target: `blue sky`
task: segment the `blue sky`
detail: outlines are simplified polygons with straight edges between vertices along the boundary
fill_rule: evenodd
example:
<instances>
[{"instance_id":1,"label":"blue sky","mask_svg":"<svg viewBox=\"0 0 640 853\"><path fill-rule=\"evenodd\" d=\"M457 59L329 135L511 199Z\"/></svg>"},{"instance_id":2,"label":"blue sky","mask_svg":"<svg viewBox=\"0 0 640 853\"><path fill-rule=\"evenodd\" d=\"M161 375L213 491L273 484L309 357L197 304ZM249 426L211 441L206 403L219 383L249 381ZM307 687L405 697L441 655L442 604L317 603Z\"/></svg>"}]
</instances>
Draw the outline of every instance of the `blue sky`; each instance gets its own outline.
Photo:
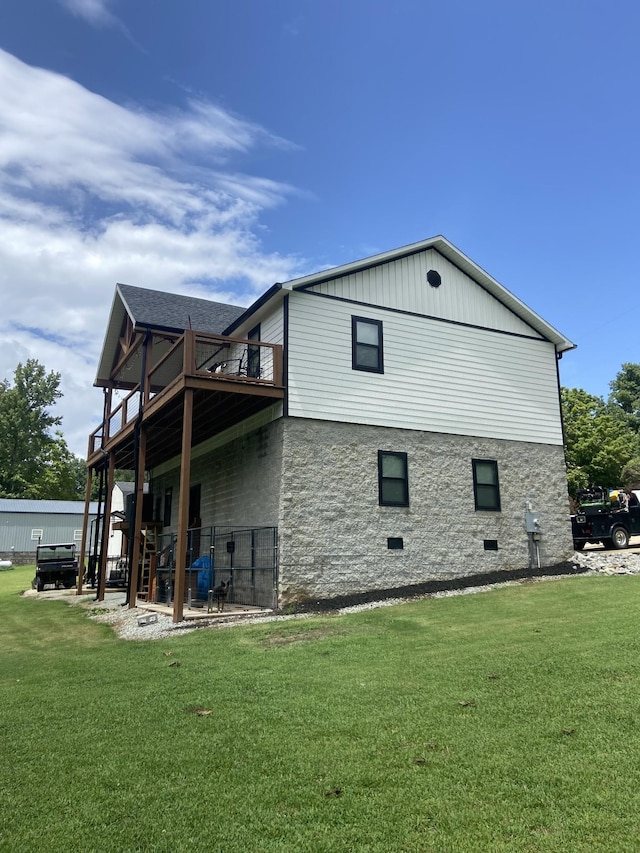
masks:
<instances>
[{"instance_id":1,"label":"blue sky","mask_svg":"<svg viewBox=\"0 0 640 853\"><path fill-rule=\"evenodd\" d=\"M604 396L623 361L640 361L637 339L638 294L640 6L633 2L472 0L385 0L4 0L0 7L0 282L0 378L11 378L17 362L33 356L62 375L63 433L73 451L84 457L87 435L100 421L101 393L92 384L116 281L247 304L274 282L442 234L579 346L561 361L561 383Z\"/></svg>"}]
</instances>

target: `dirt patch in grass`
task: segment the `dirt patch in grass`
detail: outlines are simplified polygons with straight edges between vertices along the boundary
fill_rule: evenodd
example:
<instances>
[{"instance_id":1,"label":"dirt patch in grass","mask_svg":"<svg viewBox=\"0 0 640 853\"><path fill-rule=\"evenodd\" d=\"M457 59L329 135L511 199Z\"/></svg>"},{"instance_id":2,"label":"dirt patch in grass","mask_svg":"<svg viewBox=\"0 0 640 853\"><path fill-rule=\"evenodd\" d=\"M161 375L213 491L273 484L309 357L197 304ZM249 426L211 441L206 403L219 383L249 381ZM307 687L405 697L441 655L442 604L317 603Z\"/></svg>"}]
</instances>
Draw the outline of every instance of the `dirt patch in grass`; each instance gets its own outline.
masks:
<instances>
[{"instance_id":1,"label":"dirt patch in grass","mask_svg":"<svg viewBox=\"0 0 640 853\"><path fill-rule=\"evenodd\" d=\"M288 625L287 627L271 633L261 639L260 645L266 648L280 647L295 644L313 642L325 639L329 637L341 636L348 632L328 626L306 629L301 629L297 627L293 631Z\"/></svg>"}]
</instances>

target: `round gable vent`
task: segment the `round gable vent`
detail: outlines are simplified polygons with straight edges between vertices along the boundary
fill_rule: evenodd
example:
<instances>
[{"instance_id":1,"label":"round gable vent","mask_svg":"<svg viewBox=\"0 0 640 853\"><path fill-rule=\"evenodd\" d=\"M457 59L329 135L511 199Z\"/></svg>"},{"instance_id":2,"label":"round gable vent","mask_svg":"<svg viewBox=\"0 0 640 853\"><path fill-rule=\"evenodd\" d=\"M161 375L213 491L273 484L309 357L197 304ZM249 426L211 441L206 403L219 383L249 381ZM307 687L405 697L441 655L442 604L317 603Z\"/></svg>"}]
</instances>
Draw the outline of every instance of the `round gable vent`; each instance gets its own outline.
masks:
<instances>
[{"instance_id":1,"label":"round gable vent","mask_svg":"<svg viewBox=\"0 0 640 853\"><path fill-rule=\"evenodd\" d=\"M436 271L432 269L427 272L427 281L432 287L436 288L440 286L441 282L441 278L440 274Z\"/></svg>"}]
</instances>

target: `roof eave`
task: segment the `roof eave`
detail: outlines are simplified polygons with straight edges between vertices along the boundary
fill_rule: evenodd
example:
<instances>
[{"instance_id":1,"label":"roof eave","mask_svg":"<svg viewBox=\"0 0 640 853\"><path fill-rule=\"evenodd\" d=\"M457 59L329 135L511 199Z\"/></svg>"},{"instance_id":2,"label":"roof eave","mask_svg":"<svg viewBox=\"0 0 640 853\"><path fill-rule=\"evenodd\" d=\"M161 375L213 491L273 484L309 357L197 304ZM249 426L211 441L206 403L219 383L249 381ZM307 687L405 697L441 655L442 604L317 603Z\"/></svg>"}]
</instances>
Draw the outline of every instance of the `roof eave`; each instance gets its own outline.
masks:
<instances>
[{"instance_id":1,"label":"roof eave","mask_svg":"<svg viewBox=\"0 0 640 853\"><path fill-rule=\"evenodd\" d=\"M120 284L118 283L115 290L109 315L109 319L98 364L94 386L102 380L103 382L109 379L115 353L115 347L117 343L117 337L122 326L123 317L125 313L131 315L123 295L120 290ZM114 325L117 325L116 340L114 343ZM114 323L114 319L117 315L117 324ZM121 309L118 311L118 305Z\"/></svg>"},{"instance_id":2,"label":"roof eave","mask_svg":"<svg viewBox=\"0 0 640 853\"><path fill-rule=\"evenodd\" d=\"M283 284L276 282L246 309L246 311L237 318L228 326L224 329L222 334L226 336L231 335L233 331L245 323L247 319L268 303L271 299L283 289Z\"/></svg>"}]
</instances>

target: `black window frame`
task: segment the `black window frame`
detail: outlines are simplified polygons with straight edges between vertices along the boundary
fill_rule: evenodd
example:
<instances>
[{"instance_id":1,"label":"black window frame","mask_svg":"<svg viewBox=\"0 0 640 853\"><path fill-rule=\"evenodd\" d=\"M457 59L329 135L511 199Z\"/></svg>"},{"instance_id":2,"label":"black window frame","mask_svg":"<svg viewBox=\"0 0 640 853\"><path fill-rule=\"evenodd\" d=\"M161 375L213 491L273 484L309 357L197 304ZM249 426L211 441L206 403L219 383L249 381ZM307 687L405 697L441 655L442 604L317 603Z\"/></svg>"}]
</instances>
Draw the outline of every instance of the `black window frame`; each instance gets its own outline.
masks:
<instances>
[{"instance_id":1,"label":"black window frame","mask_svg":"<svg viewBox=\"0 0 640 853\"><path fill-rule=\"evenodd\" d=\"M379 502L380 506L409 507L408 461L408 457L406 452L389 451L378 450L378 480ZM404 471L403 477L391 477L383 475L383 460L389 457L393 457L402 460ZM403 496L401 500L393 499L389 499L388 494L385 498L385 484L390 483L396 484L400 481L403 485Z\"/></svg>"},{"instance_id":2,"label":"black window frame","mask_svg":"<svg viewBox=\"0 0 640 853\"><path fill-rule=\"evenodd\" d=\"M384 374L383 347L383 322L379 320L352 315L352 369L362 371ZM358 341L358 323L371 325L377 329L378 344L371 344L367 342ZM376 365L366 364L361 363L358 358L358 353L359 349L364 347L368 352L377 351Z\"/></svg>"},{"instance_id":3,"label":"black window frame","mask_svg":"<svg viewBox=\"0 0 640 853\"><path fill-rule=\"evenodd\" d=\"M247 348L247 377L260 378L261 374L261 366L260 362L261 350L260 346L249 344ZM253 341L260 341L261 331L260 323L250 330L247 336L248 340Z\"/></svg>"},{"instance_id":4,"label":"black window frame","mask_svg":"<svg viewBox=\"0 0 640 853\"><path fill-rule=\"evenodd\" d=\"M501 512L501 507L500 486L498 464L496 460L486 459L473 459L472 462L475 511ZM486 466L490 466L494 473L494 483L489 483L479 481L478 476L478 465ZM484 499L489 489L494 498L490 502Z\"/></svg>"}]
</instances>

